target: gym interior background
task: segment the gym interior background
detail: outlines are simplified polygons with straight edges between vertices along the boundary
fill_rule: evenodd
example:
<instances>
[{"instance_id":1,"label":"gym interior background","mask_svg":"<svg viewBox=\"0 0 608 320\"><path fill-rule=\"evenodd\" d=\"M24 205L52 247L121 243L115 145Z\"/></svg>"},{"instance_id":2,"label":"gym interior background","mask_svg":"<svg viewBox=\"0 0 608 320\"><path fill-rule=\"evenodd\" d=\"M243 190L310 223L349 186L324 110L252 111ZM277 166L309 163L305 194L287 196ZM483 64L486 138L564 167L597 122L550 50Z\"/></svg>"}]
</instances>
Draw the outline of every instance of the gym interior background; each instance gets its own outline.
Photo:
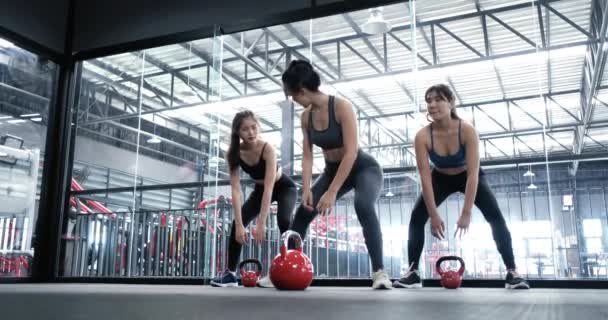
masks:
<instances>
[{"instance_id":1,"label":"gym interior background","mask_svg":"<svg viewBox=\"0 0 608 320\"><path fill-rule=\"evenodd\" d=\"M360 146L379 160L384 170L384 187L377 205L384 238L384 259L389 276L397 278L407 267L408 224L414 200L420 193L413 149L414 134L427 123L423 91L432 84L446 83L456 92L458 114L479 130L481 163L510 228L519 272L529 279L567 281L581 278L595 283L607 280L608 244L608 74L604 73L607 51L608 9L605 0L513 1L501 0L419 0L399 2L296 1L266 9L240 4L229 18L216 9L192 11L201 4L180 0L165 14L163 5L145 6L108 1L87 7L65 0L27 31L13 18L4 18L0 42L0 276L4 280L26 279L105 281L207 279L225 268L225 254L232 216L226 154L232 117L240 110L251 109L260 117L263 138L277 149L282 169L299 183L302 157L300 119L301 107L286 100L279 79L291 59L310 60L322 76L322 90L349 99L357 112ZM314 220L304 248L315 264L315 279L368 279L371 272L361 231L349 195L338 202L332 215ZM433 261L447 253L456 253L467 261L466 279L504 279L505 269L483 217L475 208L469 234L462 240L437 241L427 232L422 268L423 278L436 278ZM256 257L266 266L278 251L278 227L271 217L267 242L260 247L249 244L243 249L243 258ZM463 195L453 195L439 208L451 236L463 202ZM364 26L372 14L380 14L390 25L389 32L369 35ZM123 22L112 20L112 10L124 6ZM314 173L319 173L324 159L316 148ZM252 191L252 184L244 179L243 193ZM149 27L155 12L162 24ZM43 4L31 17L43 16ZM46 24L58 30L52 38Z\"/></svg>"}]
</instances>

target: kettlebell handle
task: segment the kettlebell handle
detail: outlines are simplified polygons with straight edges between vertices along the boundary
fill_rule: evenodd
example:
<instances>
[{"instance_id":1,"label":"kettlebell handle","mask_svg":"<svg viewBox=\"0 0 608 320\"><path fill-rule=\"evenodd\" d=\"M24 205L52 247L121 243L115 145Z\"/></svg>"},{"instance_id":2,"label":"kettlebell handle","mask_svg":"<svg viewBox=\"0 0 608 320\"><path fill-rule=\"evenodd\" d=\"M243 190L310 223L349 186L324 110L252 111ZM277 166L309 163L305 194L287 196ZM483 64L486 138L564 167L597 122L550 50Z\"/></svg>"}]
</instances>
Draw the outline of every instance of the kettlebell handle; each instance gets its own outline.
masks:
<instances>
[{"instance_id":1,"label":"kettlebell handle","mask_svg":"<svg viewBox=\"0 0 608 320\"><path fill-rule=\"evenodd\" d=\"M282 244L281 249L281 256L285 256L287 250L288 244L289 239L294 238L296 246L296 250L302 252L302 240L300 234L297 232L292 230L288 230L282 234L281 239Z\"/></svg>"},{"instance_id":2,"label":"kettlebell handle","mask_svg":"<svg viewBox=\"0 0 608 320\"><path fill-rule=\"evenodd\" d=\"M257 270L256 273L258 277L261 273L262 267L262 265L259 260L255 259L247 259L240 262L239 266L240 274L242 275L245 273L244 266L245 265L249 263L253 263L257 266Z\"/></svg>"},{"instance_id":3,"label":"kettlebell handle","mask_svg":"<svg viewBox=\"0 0 608 320\"><path fill-rule=\"evenodd\" d=\"M452 260L456 260L460 262L460 268L458 271L459 275L463 276L465 269L465 263L463 259L457 256L442 256L437 260L436 265L436 269L440 276L444 273L441 267L441 263L445 261Z\"/></svg>"}]
</instances>

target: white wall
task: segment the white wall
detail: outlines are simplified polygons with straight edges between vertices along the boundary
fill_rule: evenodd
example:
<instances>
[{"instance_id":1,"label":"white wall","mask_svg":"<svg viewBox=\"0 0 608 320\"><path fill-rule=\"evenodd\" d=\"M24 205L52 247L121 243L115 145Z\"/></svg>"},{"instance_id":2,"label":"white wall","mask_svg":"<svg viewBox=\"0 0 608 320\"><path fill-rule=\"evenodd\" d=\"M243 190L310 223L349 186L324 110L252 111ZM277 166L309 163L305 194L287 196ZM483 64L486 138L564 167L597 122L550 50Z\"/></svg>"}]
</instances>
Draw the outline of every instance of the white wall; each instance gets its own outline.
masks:
<instances>
[{"instance_id":1,"label":"white wall","mask_svg":"<svg viewBox=\"0 0 608 320\"><path fill-rule=\"evenodd\" d=\"M93 164L128 173L133 174L135 169L136 156L133 152L95 141L91 139L78 136L77 140L76 138L74 160ZM140 154L138 160L138 175L148 178L162 181L162 183L172 183L193 182L197 181L197 174L191 164L185 164L181 166L160 161Z\"/></svg>"}]
</instances>

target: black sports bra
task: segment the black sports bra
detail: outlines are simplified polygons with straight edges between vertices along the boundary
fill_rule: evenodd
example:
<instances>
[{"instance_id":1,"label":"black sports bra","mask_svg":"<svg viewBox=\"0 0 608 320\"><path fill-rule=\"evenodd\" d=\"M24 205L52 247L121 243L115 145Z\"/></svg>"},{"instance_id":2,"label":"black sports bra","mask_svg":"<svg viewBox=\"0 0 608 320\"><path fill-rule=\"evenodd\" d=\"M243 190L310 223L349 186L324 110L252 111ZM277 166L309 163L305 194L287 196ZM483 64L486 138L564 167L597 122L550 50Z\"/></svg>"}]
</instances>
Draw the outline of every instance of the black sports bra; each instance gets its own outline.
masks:
<instances>
[{"instance_id":1,"label":"black sports bra","mask_svg":"<svg viewBox=\"0 0 608 320\"><path fill-rule=\"evenodd\" d=\"M266 162L263 158L264 151L267 144L266 142L262 149L258 162L254 166L250 166L241 159L239 157L239 163L241 167L245 172L249 174L252 179L257 180L262 180L265 178ZM277 171L279 168L277 165Z\"/></svg>"}]
</instances>

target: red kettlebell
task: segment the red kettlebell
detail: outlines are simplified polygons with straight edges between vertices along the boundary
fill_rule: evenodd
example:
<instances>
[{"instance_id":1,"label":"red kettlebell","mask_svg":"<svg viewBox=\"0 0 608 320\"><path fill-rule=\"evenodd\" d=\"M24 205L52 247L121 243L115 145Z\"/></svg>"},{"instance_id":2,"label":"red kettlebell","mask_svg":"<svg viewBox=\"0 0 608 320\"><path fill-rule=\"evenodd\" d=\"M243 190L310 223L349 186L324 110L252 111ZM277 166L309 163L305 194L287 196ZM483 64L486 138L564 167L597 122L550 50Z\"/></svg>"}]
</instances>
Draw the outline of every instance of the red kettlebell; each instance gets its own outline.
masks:
<instances>
[{"instance_id":1,"label":"red kettlebell","mask_svg":"<svg viewBox=\"0 0 608 320\"><path fill-rule=\"evenodd\" d=\"M437 260L436 265L436 269L441 277L441 283L444 288L449 289L456 289L460 287L462 280L462 276L465 270L465 264L462 258L455 256L442 256ZM450 260L455 260L460 262L460 267L458 271L444 271L441 267L441 263Z\"/></svg>"},{"instance_id":2,"label":"red kettlebell","mask_svg":"<svg viewBox=\"0 0 608 320\"><path fill-rule=\"evenodd\" d=\"M249 259L242 261L239 265L241 280L243 286L248 287L255 287L261 273L262 267L261 262L256 259ZM257 267L257 271L245 271L244 265L249 263L254 263Z\"/></svg>"},{"instance_id":3,"label":"red kettlebell","mask_svg":"<svg viewBox=\"0 0 608 320\"><path fill-rule=\"evenodd\" d=\"M273 259L270 270L270 277L271 281L275 287L280 290L305 290L311 284L314 274L314 268L310 259L303 253L302 246L302 240L299 234L294 231L288 230L282 235L281 240L282 244L280 248L280 253ZM295 238L296 249L288 250L287 247L290 238Z\"/></svg>"}]
</instances>

